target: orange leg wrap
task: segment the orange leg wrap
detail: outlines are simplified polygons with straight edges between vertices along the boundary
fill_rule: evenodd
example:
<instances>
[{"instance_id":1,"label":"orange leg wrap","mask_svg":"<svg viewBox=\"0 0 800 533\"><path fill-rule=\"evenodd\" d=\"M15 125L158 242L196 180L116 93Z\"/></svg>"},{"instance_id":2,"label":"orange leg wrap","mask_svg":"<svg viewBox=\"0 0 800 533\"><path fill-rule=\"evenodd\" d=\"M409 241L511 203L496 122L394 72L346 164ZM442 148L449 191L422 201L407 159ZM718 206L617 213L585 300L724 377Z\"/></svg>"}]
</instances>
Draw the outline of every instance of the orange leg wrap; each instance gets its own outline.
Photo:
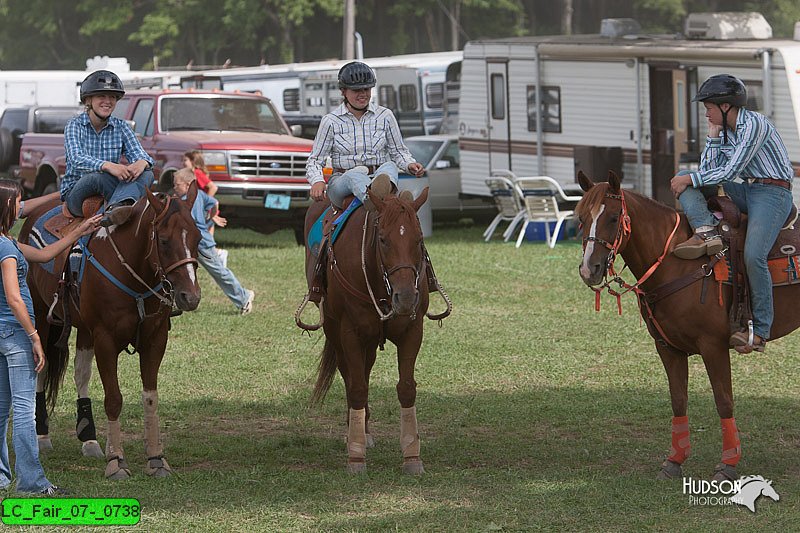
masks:
<instances>
[{"instance_id":1,"label":"orange leg wrap","mask_svg":"<svg viewBox=\"0 0 800 533\"><path fill-rule=\"evenodd\" d=\"M676 463L681 464L689 457L691 448L690 444L688 416L672 417L672 443L671 452L668 459Z\"/></svg>"},{"instance_id":2,"label":"orange leg wrap","mask_svg":"<svg viewBox=\"0 0 800 533\"><path fill-rule=\"evenodd\" d=\"M722 452L722 462L732 466L736 466L741 458L741 447L738 429L734 418L728 418L726 419L721 419L723 451Z\"/></svg>"}]
</instances>

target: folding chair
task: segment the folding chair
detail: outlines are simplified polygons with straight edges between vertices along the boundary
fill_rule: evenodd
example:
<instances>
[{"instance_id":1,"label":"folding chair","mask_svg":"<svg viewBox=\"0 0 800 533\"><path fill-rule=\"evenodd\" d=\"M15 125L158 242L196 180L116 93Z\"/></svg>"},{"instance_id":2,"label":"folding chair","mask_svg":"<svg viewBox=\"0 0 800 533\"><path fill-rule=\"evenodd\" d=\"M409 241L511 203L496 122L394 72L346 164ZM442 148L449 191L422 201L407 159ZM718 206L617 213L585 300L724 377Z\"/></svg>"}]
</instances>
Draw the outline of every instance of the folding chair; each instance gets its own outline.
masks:
<instances>
[{"instance_id":1,"label":"folding chair","mask_svg":"<svg viewBox=\"0 0 800 533\"><path fill-rule=\"evenodd\" d=\"M509 225L503 234L504 241L508 241L512 234L515 227L524 214L524 210L520 194L513 181L509 177L501 176L493 176L486 179L485 182L491 193L498 211L498 213L483 234L486 242L490 240L493 234L501 222L508 221ZM512 177L514 175L509 172Z\"/></svg>"},{"instance_id":2,"label":"folding chair","mask_svg":"<svg viewBox=\"0 0 800 533\"><path fill-rule=\"evenodd\" d=\"M517 238L516 247L519 248L525 235L528 225L532 222L539 222L544 223L546 240L549 247L554 248L564 221L574 218L574 212L570 210L564 210L559 207L559 201L568 202L575 202L580 200L582 196L568 196L556 180L547 176L537 176L535 177L520 177L513 181L518 194L523 200L523 211L522 218L524 222ZM551 221L557 223L551 233L550 226Z\"/></svg>"}]
</instances>

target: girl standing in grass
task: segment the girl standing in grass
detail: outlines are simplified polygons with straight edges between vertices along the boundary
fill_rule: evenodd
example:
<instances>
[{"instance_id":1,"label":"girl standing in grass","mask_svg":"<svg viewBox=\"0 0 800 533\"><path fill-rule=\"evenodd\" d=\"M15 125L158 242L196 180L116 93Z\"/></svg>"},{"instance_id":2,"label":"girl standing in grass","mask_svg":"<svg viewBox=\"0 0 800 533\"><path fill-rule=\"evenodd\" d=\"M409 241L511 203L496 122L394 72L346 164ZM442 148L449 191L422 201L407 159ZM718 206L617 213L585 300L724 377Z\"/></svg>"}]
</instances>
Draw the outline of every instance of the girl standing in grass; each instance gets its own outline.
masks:
<instances>
[{"instance_id":1,"label":"girl standing in grass","mask_svg":"<svg viewBox=\"0 0 800 533\"><path fill-rule=\"evenodd\" d=\"M35 324L32 300L26 280L29 260L33 262L47 262L73 245L77 238L94 231L103 215L86 219L74 233L40 250L17 242L9 233L19 215L22 189L17 181L2 179L0 183L0 292L0 428L2 435L0 442L0 488L10 487L12 477L6 436L9 416L13 410L12 440L16 457L15 470L17 480L16 491L52 495L66 494L65 490L52 484L45 476L39 457L35 423L35 394L37 375L44 367L45 357Z\"/></svg>"}]
</instances>

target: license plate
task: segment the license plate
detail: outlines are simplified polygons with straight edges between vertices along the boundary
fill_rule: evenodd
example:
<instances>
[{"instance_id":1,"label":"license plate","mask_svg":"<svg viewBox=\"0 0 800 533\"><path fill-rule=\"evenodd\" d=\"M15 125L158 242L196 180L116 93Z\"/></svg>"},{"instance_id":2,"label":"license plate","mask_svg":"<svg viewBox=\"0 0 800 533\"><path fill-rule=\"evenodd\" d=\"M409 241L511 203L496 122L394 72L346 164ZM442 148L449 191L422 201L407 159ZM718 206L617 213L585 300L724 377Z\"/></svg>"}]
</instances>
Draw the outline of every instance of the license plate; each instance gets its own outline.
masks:
<instances>
[{"instance_id":1,"label":"license plate","mask_svg":"<svg viewBox=\"0 0 800 533\"><path fill-rule=\"evenodd\" d=\"M290 196L285 194L278 194L268 193L265 198L264 204L265 208L287 210L290 208Z\"/></svg>"}]
</instances>

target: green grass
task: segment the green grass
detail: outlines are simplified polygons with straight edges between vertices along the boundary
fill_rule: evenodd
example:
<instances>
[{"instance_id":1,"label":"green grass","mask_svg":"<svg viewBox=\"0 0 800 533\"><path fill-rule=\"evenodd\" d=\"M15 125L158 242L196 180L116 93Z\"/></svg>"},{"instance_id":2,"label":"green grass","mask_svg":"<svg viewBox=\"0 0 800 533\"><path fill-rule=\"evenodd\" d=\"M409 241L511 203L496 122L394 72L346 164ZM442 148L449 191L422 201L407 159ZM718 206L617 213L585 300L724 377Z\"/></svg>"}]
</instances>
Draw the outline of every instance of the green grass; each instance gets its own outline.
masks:
<instances>
[{"instance_id":1,"label":"green grass","mask_svg":"<svg viewBox=\"0 0 800 533\"><path fill-rule=\"evenodd\" d=\"M417 367L419 428L426 474L418 478L401 475L395 351L391 344L378 358L371 382L372 429L377 445L368 451L368 474L361 476L346 475L344 441L346 413L340 377L320 408L308 408L322 333L304 336L294 324L293 314L304 293L303 254L288 231L265 236L242 230L221 230L217 240L230 251L229 266L246 286L256 289L254 313L242 318L203 271L203 298L199 310L176 319L160 375L160 415L167 456L176 474L167 480L148 479L143 473L142 413L136 356L121 355L120 374L125 403L122 418L125 449L135 476L124 483L103 480L103 462L80 457L74 433L74 391L70 369L51 425L55 449L43 459L48 478L82 497L138 497L144 516L137 529L151 531L518 531L522 530L665 531L791 530L800 522L800 484L797 374L800 364L797 335L769 343L767 355L733 356L736 413L743 449L740 474L759 474L773 480L781 502L760 498L756 515L743 508L690 506L679 482L657 482L654 478L670 444L670 405L665 373L631 297L625 298L623 316L616 316L616 302L606 295L600 314L594 311L594 294L578 279L579 242L562 242L552 251L541 243L527 243L518 250L509 243L480 241L482 226L437 227L426 243L455 309L442 328L428 321ZM721 454L719 421L701 358L690 358L690 419L693 455L685 465L685 475L708 479ZM102 445L106 426L99 378L93 377L92 389Z\"/></svg>"}]
</instances>

